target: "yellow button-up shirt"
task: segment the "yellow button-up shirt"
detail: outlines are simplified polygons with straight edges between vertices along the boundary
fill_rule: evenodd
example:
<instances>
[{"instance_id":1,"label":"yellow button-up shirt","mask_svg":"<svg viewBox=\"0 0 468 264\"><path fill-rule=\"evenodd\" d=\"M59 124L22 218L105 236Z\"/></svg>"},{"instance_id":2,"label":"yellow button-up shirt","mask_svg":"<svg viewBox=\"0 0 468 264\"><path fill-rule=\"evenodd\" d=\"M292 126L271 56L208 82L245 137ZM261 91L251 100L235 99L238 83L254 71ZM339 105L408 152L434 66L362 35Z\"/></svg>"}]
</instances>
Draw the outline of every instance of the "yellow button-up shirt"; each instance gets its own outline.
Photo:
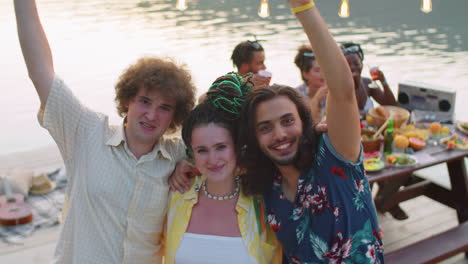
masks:
<instances>
[{"instance_id":1,"label":"yellow button-up shirt","mask_svg":"<svg viewBox=\"0 0 468 264\"><path fill-rule=\"evenodd\" d=\"M238 218L239 227L242 239L251 258L251 263L259 263L271 264L282 263L282 252L280 244L271 228L266 223L266 229L260 233L258 229L259 227L254 207L254 201L252 197L244 195L241 190L236 207ZM174 264L175 255L188 225L190 219L193 206L198 202L198 192L204 177L196 177L190 190L183 194L176 192L171 192L166 224L164 245L165 247L165 264Z\"/></svg>"},{"instance_id":2,"label":"yellow button-up shirt","mask_svg":"<svg viewBox=\"0 0 468 264\"><path fill-rule=\"evenodd\" d=\"M68 201L68 209L55 254L55 263L99 264L108 263L161 263L160 243L167 208L168 190L167 178L173 170L177 161L185 156L185 147L180 139L161 138L158 143L151 152L137 159L129 150L126 140L123 126L109 126L107 117L82 106L60 78L55 77L44 109L38 116L41 125L49 131L59 148L67 170L68 182L66 193Z\"/></svg>"}]
</instances>

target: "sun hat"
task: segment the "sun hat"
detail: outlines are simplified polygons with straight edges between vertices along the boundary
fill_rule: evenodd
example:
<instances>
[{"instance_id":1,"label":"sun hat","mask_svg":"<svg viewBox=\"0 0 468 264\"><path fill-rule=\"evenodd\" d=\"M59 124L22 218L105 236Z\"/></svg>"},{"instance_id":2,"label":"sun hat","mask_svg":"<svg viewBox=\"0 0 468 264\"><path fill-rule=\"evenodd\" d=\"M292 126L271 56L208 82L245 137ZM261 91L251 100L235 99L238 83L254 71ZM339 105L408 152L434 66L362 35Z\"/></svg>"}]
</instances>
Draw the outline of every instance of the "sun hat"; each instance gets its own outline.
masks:
<instances>
[{"instance_id":1,"label":"sun hat","mask_svg":"<svg viewBox=\"0 0 468 264\"><path fill-rule=\"evenodd\" d=\"M33 176L32 181L32 185L30 191L31 194L37 195L41 195L46 194L50 192L55 189L56 185L55 182L52 182L47 175L48 174L43 173L36 176Z\"/></svg>"}]
</instances>

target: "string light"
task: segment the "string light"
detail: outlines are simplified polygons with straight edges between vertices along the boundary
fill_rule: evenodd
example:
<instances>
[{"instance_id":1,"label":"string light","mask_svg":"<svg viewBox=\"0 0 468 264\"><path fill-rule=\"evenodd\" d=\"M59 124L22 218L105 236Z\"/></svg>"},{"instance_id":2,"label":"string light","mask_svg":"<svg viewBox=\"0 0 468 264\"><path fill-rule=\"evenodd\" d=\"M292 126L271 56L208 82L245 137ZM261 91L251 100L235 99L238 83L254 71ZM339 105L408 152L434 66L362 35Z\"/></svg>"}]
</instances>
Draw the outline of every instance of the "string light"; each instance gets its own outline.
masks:
<instances>
[{"instance_id":1,"label":"string light","mask_svg":"<svg viewBox=\"0 0 468 264\"><path fill-rule=\"evenodd\" d=\"M428 13L432 11L432 0L421 0L421 11L425 13Z\"/></svg>"},{"instance_id":2,"label":"string light","mask_svg":"<svg viewBox=\"0 0 468 264\"><path fill-rule=\"evenodd\" d=\"M178 10L182 11L187 9L187 7L186 0L177 0L176 7Z\"/></svg>"},{"instance_id":3,"label":"string light","mask_svg":"<svg viewBox=\"0 0 468 264\"><path fill-rule=\"evenodd\" d=\"M338 15L343 18L345 18L349 17L350 14L349 9L349 5L348 0L342 0L339 10Z\"/></svg>"},{"instance_id":4,"label":"string light","mask_svg":"<svg viewBox=\"0 0 468 264\"><path fill-rule=\"evenodd\" d=\"M266 0L262 0L259 7L258 11L258 15L263 18L265 18L269 16L270 15L270 11L268 1Z\"/></svg>"}]
</instances>

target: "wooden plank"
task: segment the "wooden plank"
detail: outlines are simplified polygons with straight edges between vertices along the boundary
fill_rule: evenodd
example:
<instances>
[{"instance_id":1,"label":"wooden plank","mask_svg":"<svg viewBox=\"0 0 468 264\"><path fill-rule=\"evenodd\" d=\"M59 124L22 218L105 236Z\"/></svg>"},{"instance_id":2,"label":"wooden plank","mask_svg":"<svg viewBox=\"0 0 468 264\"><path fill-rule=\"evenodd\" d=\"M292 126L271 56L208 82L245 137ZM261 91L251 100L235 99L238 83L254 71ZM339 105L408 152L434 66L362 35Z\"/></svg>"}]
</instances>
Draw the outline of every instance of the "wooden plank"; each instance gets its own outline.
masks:
<instances>
[{"instance_id":1,"label":"wooden plank","mask_svg":"<svg viewBox=\"0 0 468 264\"><path fill-rule=\"evenodd\" d=\"M467 222L447 231L424 240L400 249L386 254L385 256L385 260L387 264L396 263L437 263L437 262L462 252L468 252L468 222Z\"/></svg>"}]
</instances>

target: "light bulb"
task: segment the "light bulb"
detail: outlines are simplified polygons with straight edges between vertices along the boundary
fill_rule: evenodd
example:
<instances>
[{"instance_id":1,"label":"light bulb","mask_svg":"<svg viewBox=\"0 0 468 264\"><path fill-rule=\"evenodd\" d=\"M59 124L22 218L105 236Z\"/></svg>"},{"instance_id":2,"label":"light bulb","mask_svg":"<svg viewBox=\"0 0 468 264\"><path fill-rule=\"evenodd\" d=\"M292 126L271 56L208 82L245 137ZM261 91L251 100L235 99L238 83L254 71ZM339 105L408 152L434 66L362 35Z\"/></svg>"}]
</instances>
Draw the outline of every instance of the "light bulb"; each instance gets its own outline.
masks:
<instances>
[{"instance_id":1,"label":"light bulb","mask_svg":"<svg viewBox=\"0 0 468 264\"><path fill-rule=\"evenodd\" d=\"M339 9L338 15L343 18L349 17L350 14L349 9L349 5L348 0L342 0L342 2Z\"/></svg>"},{"instance_id":2,"label":"light bulb","mask_svg":"<svg viewBox=\"0 0 468 264\"><path fill-rule=\"evenodd\" d=\"M176 7L178 10L182 11L186 9L187 9L186 0L177 0Z\"/></svg>"},{"instance_id":3,"label":"light bulb","mask_svg":"<svg viewBox=\"0 0 468 264\"><path fill-rule=\"evenodd\" d=\"M269 5L267 0L262 0L259 7L258 11L258 15L263 18L265 18L269 16L270 14Z\"/></svg>"},{"instance_id":4,"label":"light bulb","mask_svg":"<svg viewBox=\"0 0 468 264\"><path fill-rule=\"evenodd\" d=\"M432 11L432 0L421 0L421 11L425 13L428 13Z\"/></svg>"}]
</instances>

